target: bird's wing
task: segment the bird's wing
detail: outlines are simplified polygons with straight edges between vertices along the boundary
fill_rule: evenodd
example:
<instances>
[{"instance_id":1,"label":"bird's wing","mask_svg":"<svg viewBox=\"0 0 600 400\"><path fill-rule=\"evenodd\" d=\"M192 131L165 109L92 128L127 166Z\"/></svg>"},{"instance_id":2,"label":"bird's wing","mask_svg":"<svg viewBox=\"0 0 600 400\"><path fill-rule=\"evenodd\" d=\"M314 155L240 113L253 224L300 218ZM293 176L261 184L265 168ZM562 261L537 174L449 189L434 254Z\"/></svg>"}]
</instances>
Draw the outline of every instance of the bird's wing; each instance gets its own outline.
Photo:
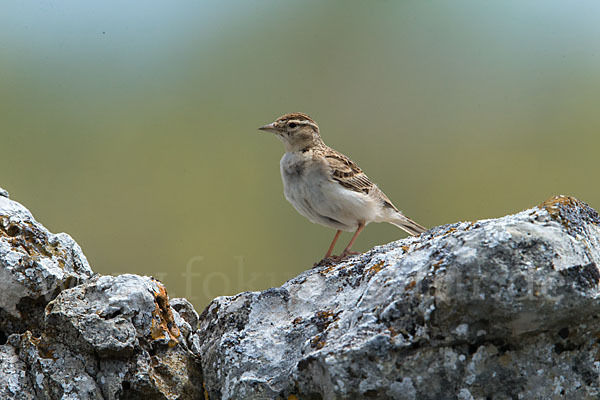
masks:
<instances>
[{"instance_id":1,"label":"bird's wing","mask_svg":"<svg viewBox=\"0 0 600 400\"><path fill-rule=\"evenodd\" d=\"M397 210L386 195L374 184L360 168L359 166L346 156L332 149L328 149L322 154L331 169L331 178L347 189L372 195L381 199L385 206L392 208Z\"/></svg>"}]
</instances>

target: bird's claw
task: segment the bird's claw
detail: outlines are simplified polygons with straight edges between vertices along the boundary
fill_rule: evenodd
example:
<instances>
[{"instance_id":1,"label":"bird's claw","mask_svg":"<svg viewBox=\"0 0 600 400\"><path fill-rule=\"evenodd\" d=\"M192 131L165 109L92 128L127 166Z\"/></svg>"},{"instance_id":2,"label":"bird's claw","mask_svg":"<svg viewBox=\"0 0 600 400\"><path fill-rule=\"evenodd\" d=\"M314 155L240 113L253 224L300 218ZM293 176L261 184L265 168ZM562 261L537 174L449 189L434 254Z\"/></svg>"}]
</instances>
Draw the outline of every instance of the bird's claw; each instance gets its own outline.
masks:
<instances>
[{"instance_id":1,"label":"bird's claw","mask_svg":"<svg viewBox=\"0 0 600 400\"><path fill-rule=\"evenodd\" d=\"M354 255L358 255L362 253L359 252L349 251L344 251L338 256L334 256L332 257L333 261L339 262L342 261L350 256Z\"/></svg>"},{"instance_id":2,"label":"bird's claw","mask_svg":"<svg viewBox=\"0 0 600 400\"><path fill-rule=\"evenodd\" d=\"M334 261L335 256L331 256L329 257L325 257L318 262L313 265L313 268L315 268L327 265L335 261L335 259Z\"/></svg>"},{"instance_id":3,"label":"bird's claw","mask_svg":"<svg viewBox=\"0 0 600 400\"><path fill-rule=\"evenodd\" d=\"M325 257L318 262L313 265L313 269L314 268L327 265L333 262L339 262L344 260L351 256L362 254L359 252L349 251L345 251L340 254L341 255L336 256L334 255L327 257Z\"/></svg>"}]
</instances>

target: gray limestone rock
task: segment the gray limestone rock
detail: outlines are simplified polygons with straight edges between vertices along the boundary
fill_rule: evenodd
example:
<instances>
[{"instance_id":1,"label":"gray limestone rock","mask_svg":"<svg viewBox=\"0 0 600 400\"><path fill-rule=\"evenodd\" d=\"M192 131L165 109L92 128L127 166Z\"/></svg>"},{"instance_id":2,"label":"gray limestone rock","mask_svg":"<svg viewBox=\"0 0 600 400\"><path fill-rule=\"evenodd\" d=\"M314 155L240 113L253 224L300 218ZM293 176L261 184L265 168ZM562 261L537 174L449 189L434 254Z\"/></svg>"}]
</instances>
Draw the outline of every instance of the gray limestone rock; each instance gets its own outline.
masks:
<instances>
[{"instance_id":1,"label":"gray limestone rock","mask_svg":"<svg viewBox=\"0 0 600 400\"><path fill-rule=\"evenodd\" d=\"M199 359L189 349L186 337L181 334L181 329L188 324L171 308L164 286L152 278L126 274L118 276L98 276L79 286L62 291L46 308L46 329L41 341L49 343L46 352L50 351L54 354L77 355L77 359L85 359L83 366L75 369L79 371L85 370L89 381L96 385L99 398L115 399L119 398L186 399L195 398L203 393ZM46 375L53 377L60 375L52 371ZM87 395L78 398L95 398ZM39 357L40 343L37 347Z\"/></svg>"},{"instance_id":2,"label":"gray limestone rock","mask_svg":"<svg viewBox=\"0 0 600 400\"><path fill-rule=\"evenodd\" d=\"M40 327L45 305L63 289L74 286L89 279L93 273L81 249L73 239L65 233L53 234L35 220L31 213L20 204L0 195L0 280L0 331L6 334L23 331L27 329L36 330Z\"/></svg>"},{"instance_id":3,"label":"gray limestone rock","mask_svg":"<svg viewBox=\"0 0 600 400\"><path fill-rule=\"evenodd\" d=\"M527 211L497 219L458 223L434 228L424 234L379 247L341 263L323 265L303 273L278 288L215 299L200 316L199 342L205 381L210 398L389 399L511 399L600 398L600 304L599 297L600 218L594 210L575 199L560 196Z\"/></svg>"},{"instance_id":4,"label":"gray limestone rock","mask_svg":"<svg viewBox=\"0 0 600 400\"><path fill-rule=\"evenodd\" d=\"M152 278L133 275L97 276L82 284L62 291L46 308L43 330L38 337L29 331L9 336L7 343L0 347L0 366L19 371L6 378L15 382L12 387L21 385L35 394L35 399L195 399L203 396L200 360L189 348L187 340L181 333L181 328L189 325L170 306L164 286ZM8 356L2 357L2 349ZM17 381L23 375L26 379Z\"/></svg>"},{"instance_id":5,"label":"gray limestone rock","mask_svg":"<svg viewBox=\"0 0 600 400\"><path fill-rule=\"evenodd\" d=\"M502 218L453 224L434 228L422 235L394 242L339 263L323 263L276 288L214 299L199 317L186 299L169 299L165 287L153 278L134 275L106 276L94 275L79 247L67 234L53 235L31 217L28 209L0 194L0 399L407 399L579 399L600 397L600 218L597 212L572 197L555 197L534 208Z\"/></svg>"},{"instance_id":6,"label":"gray limestone rock","mask_svg":"<svg viewBox=\"0 0 600 400\"><path fill-rule=\"evenodd\" d=\"M35 395L27 366L19 357L15 348L8 344L0 345L0 365L2 368L2 373L0 373L0 399L31 400L35 399Z\"/></svg>"},{"instance_id":7,"label":"gray limestone rock","mask_svg":"<svg viewBox=\"0 0 600 400\"><path fill-rule=\"evenodd\" d=\"M197 336L189 322L197 324L197 314L186 300L176 300L176 306L182 313L182 317L170 304L165 287L153 278L127 274L115 277L94 275L78 245L66 234L55 235L49 232L20 204L0 196L0 368L0 399L196 399L204 397L203 381L199 357L191 350L199 347Z\"/></svg>"}]
</instances>

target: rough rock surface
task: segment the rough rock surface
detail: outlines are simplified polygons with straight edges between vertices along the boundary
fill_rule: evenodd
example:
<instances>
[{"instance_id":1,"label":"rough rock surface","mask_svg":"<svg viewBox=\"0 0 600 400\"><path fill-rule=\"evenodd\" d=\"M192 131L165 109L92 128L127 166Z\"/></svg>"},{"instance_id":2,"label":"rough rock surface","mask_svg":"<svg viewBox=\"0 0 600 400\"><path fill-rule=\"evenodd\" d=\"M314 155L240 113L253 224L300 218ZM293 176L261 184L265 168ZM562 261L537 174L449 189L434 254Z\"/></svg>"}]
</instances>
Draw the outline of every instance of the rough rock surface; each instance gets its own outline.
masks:
<instances>
[{"instance_id":1,"label":"rough rock surface","mask_svg":"<svg viewBox=\"0 0 600 400\"><path fill-rule=\"evenodd\" d=\"M556 197L532 209L498 219L459 223L434 228L417 238L410 238L382 246L342 263L321 266L308 271L279 287L260 292L250 292L214 299L200 317L200 350L206 387L211 398L388 399L509 399L600 398L600 304L599 297L600 217L592 208L570 197Z\"/></svg>"},{"instance_id":2,"label":"rough rock surface","mask_svg":"<svg viewBox=\"0 0 600 400\"><path fill-rule=\"evenodd\" d=\"M0 331L19 332L29 328L36 329L40 327L45 305L63 289L74 286L91 277L93 273L79 246L70 236L64 233L53 234L35 220L30 212L20 204L8 198L8 193L0 188L0 214L0 259L2 263L0 270Z\"/></svg>"},{"instance_id":3,"label":"rough rock surface","mask_svg":"<svg viewBox=\"0 0 600 400\"><path fill-rule=\"evenodd\" d=\"M600 397L600 305L599 301L600 217L593 209L571 197L555 197L532 209L498 219L459 223L434 228L421 236L397 241L339 263L325 264L305 272L278 288L215 299L199 317L186 299L169 299L164 286L153 278L133 275L103 276L93 274L80 248L67 234L51 234L0 187L0 399L488 399L579 399Z\"/></svg>"},{"instance_id":4,"label":"rough rock surface","mask_svg":"<svg viewBox=\"0 0 600 400\"><path fill-rule=\"evenodd\" d=\"M133 275L107 276L93 275L78 245L66 234L53 235L37 222L25 208L4 196L0 196L0 317L0 399L196 399L204 397L200 359L192 350L199 348L195 332L198 316L186 300L172 299L180 313L171 307L164 285L152 278Z\"/></svg>"}]
</instances>

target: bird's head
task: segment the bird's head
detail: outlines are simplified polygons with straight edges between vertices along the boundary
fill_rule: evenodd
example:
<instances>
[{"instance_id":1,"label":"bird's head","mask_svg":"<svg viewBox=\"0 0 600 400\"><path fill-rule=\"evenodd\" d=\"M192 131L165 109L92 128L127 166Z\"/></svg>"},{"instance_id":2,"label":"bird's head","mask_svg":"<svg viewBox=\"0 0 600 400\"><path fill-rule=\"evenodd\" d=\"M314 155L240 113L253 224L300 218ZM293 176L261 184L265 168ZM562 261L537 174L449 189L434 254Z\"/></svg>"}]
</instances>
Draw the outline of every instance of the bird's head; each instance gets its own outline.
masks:
<instances>
[{"instance_id":1,"label":"bird's head","mask_svg":"<svg viewBox=\"0 0 600 400\"><path fill-rule=\"evenodd\" d=\"M308 115L301 113L290 113L282 116L273 122L257 129L261 130L271 132L277 135L283 142L287 151L301 151L308 149L321 142L318 125Z\"/></svg>"}]
</instances>

